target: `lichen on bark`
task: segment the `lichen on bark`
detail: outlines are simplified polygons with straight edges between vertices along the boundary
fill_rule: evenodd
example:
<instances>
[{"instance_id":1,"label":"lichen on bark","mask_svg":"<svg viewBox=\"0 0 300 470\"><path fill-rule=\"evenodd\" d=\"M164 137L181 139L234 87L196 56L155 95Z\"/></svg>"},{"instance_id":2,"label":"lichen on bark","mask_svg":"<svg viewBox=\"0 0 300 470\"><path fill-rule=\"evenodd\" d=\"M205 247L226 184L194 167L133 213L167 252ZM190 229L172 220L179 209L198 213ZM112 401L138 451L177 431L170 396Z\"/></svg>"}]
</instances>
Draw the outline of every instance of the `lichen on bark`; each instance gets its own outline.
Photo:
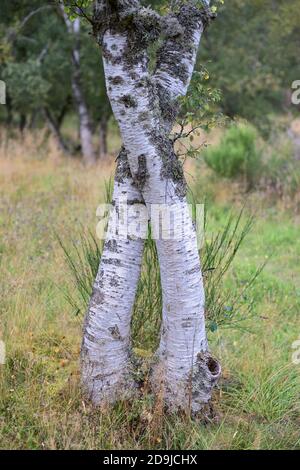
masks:
<instances>
[{"instance_id":1,"label":"lichen on bark","mask_svg":"<svg viewBox=\"0 0 300 470\"><path fill-rule=\"evenodd\" d=\"M147 167L147 159L145 154L142 154L138 156L138 167L137 171L133 174L133 178L135 186L141 191L142 191L147 180L149 176L148 170Z\"/></svg>"},{"instance_id":2,"label":"lichen on bark","mask_svg":"<svg viewBox=\"0 0 300 470\"><path fill-rule=\"evenodd\" d=\"M161 157L162 162L160 175L162 180L169 180L173 182L175 186L176 194L182 199L186 194L186 190L187 186L186 181L184 175L182 163L180 161L174 150L173 143L168 136L158 130L153 131L149 132L150 140L156 148L158 153Z\"/></svg>"},{"instance_id":3,"label":"lichen on bark","mask_svg":"<svg viewBox=\"0 0 300 470\"><path fill-rule=\"evenodd\" d=\"M131 178L131 173L128 161L127 154L127 153L124 147L122 147L117 158L117 166L115 174L115 182L120 183L124 183L127 179Z\"/></svg>"}]
</instances>

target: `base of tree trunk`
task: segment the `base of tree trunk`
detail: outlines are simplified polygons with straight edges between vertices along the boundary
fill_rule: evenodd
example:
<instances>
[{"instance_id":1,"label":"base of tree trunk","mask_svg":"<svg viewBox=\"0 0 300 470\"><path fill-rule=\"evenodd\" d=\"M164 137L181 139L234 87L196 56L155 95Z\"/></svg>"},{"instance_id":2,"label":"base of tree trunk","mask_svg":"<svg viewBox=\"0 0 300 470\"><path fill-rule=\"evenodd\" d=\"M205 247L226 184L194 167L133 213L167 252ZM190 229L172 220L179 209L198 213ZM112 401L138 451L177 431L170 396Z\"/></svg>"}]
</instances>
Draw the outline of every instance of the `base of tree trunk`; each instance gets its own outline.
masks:
<instances>
[{"instance_id":1,"label":"base of tree trunk","mask_svg":"<svg viewBox=\"0 0 300 470\"><path fill-rule=\"evenodd\" d=\"M219 380L221 373L220 363L207 352L203 352L198 354L193 370L181 377L177 374L176 381L171 377L163 363L158 361L151 367L150 380L151 390L154 394L164 405L166 411L172 413L180 411L186 413L194 418L210 416L208 421L212 415L210 402L213 389ZM107 406L112 405L118 401L131 400L140 396L140 388L141 377L137 377L140 364L133 358L128 363L120 373L105 377L100 375L96 376L92 374L93 366L85 364L85 373L82 378L82 385L84 396L95 406Z\"/></svg>"},{"instance_id":2,"label":"base of tree trunk","mask_svg":"<svg viewBox=\"0 0 300 470\"><path fill-rule=\"evenodd\" d=\"M120 373L109 376L102 377L93 375L88 373L89 370L92 370L92 365L88 367L85 363L85 369L87 373L82 376L82 387L83 393L86 399L92 402L93 406L104 406L111 405L119 401L133 399L139 394L139 388L133 376L132 364L128 364Z\"/></svg>"},{"instance_id":3,"label":"base of tree trunk","mask_svg":"<svg viewBox=\"0 0 300 470\"><path fill-rule=\"evenodd\" d=\"M202 352L197 355L195 363L192 368L188 373L181 373L179 364L176 375L172 372L168 370L167 365L160 361L152 367L151 380L151 386L154 394L164 401L167 409L171 412L183 411L193 416L197 416L210 401L213 389L219 380L221 373L221 368L219 362L211 356L209 352Z\"/></svg>"}]
</instances>

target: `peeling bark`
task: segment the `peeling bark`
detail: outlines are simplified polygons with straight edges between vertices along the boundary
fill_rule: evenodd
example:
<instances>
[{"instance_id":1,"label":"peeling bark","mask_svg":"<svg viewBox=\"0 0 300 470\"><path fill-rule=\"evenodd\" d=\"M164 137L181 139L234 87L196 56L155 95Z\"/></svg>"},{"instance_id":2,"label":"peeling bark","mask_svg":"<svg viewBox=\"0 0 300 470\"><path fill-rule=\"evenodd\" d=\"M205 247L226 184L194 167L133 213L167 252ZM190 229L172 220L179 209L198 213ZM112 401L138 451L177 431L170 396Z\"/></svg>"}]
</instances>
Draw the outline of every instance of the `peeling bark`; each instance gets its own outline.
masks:
<instances>
[{"instance_id":1,"label":"peeling bark","mask_svg":"<svg viewBox=\"0 0 300 470\"><path fill-rule=\"evenodd\" d=\"M204 308L204 291L195 230L189 214L185 193L186 186L181 165L176 156L169 136L175 117L178 97L185 95L194 68L198 46L209 12L205 9L198 10L192 2L182 4L178 12L162 19L156 13L142 7L134 0L124 0L116 3L112 11L110 2L96 2L95 21L101 21L95 31L102 48L107 90L113 111L119 125L128 160L126 164L127 175L125 180L128 184L131 176L131 188L135 187L135 197L145 202L150 217L152 207L156 204L165 204L172 212L172 231L180 236L184 224L185 233L184 237L177 236L167 240L162 237L156 242L160 266L163 295L163 321L160 345L157 354L157 362L154 366L152 384L155 391L163 391L165 401L170 409L189 409L196 414L210 398L212 390L220 374L220 366L209 354L205 329ZM163 25L165 39L158 53L157 66L154 75L149 74L147 46L159 36ZM133 287L137 280L137 267L142 258L134 256L136 270L134 276L128 280L133 295ZM131 303L127 304L127 323L129 319L133 300L130 296ZM120 320L114 320L113 328L117 326L121 336ZM103 351L103 345L97 349L97 354L102 357ZM95 402L101 402L101 393L95 395ZM113 317L121 298L110 313ZM115 388L109 378L110 388ZM136 246L130 243L130 251ZM126 328L125 338L130 333Z\"/></svg>"}]
</instances>

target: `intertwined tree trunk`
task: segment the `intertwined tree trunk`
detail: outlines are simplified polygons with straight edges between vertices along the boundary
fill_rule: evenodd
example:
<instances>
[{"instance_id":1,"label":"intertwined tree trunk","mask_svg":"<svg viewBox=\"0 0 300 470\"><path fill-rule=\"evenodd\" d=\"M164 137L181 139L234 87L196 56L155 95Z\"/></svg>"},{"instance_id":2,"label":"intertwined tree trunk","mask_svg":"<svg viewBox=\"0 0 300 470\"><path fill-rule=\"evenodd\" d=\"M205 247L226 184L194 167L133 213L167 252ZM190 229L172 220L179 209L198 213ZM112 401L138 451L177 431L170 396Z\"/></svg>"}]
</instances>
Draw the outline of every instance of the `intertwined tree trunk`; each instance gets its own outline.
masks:
<instances>
[{"instance_id":1,"label":"intertwined tree trunk","mask_svg":"<svg viewBox=\"0 0 300 470\"><path fill-rule=\"evenodd\" d=\"M205 329L204 308L204 291L195 231L188 209L186 198L186 186L181 165L176 156L169 135L176 117L178 97L185 95L190 81L202 32L209 18L208 2L197 8L195 2L180 2L180 8L163 18L148 8L142 8L137 0L103 1L98 0L96 5L94 17L96 37L102 49L107 90L113 111L119 125L124 145L119 157L115 181L114 200L115 209L120 197L127 196L129 204L136 202L145 204L151 219L153 205L164 204L172 211L172 237L161 236L157 241L163 296L163 319L160 344L153 367L152 378L153 391L163 393L166 404L172 409L190 409L193 413L198 411L210 400L212 389L220 376L220 365L209 353ZM106 241L104 250L85 322L82 349L82 373L84 386L94 403L111 402L122 396L130 394L134 388L131 372L130 333L131 314L140 272L143 247L143 239L124 239L111 235ZM157 52L156 70L150 74L149 67L148 45L159 38L164 38ZM183 226L184 221L184 236L180 236Z\"/></svg>"}]
</instances>

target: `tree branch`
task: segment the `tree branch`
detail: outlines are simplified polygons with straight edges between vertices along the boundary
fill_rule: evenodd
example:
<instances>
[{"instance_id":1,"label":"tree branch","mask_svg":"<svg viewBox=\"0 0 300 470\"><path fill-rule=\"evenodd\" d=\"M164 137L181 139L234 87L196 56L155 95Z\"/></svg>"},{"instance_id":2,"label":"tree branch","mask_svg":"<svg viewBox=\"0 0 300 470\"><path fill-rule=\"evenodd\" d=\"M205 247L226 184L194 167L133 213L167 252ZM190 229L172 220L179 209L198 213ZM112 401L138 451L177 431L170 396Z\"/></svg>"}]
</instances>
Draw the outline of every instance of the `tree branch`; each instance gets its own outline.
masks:
<instances>
[{"instance_id":1,"label":"tree branch","mask_svg":"<svg viewBox=\"0 0 300 470\"><path fill-rule=\"evenodd\" d=\"M202 33L209 21L214 16L209 8L210 0L203 0L203 8L196 7L192 0L187 3L181 2L174 2L173 11L170 15L165 18L165 39L158 51L157 56L157 63L154 78L159 86L165 90L169 90L170 100L175 100L180 96L185 96L193 72L199 45ZM175 12L176 8L179 11Z\"/></svg>"},{"instance_id":2,"label":"tree branch","mask_svg":"<svg viewBox=\"0 0 300 470\"><path fill-rule=\"evenodd\" d=\"M9 33L7 38L8 40L9 41L14 42L17 36L21 30L31 18L40 12L50 8L53 8L54 5L44 5L32 11L21 21L21 22L17 28Z\"/></svg>"}]
</instances>

